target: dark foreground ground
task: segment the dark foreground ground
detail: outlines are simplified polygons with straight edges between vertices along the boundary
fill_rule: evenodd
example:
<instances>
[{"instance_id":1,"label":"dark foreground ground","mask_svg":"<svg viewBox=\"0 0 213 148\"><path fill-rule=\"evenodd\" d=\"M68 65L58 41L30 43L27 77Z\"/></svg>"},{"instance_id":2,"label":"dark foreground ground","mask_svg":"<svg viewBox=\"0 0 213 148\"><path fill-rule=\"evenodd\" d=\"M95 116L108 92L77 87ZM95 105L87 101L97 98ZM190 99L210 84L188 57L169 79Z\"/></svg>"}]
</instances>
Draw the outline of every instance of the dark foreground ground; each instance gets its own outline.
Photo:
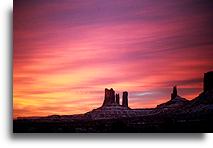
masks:
<instances>
[{"instance_id":1,"label":"dark foreground ground","mask_svg":"<svg viewBox=\"0 0 213 148\"><path fill-rule=\"evenodd\" d=\"M148 132L155 133L160 133L164 132L169 133L169 132L176 133L206 133L213 132L213 114L211 111L210 113L188 114L181 114L177 115L173 114L168 115L168 114L146 116L140 117L125 118L115 119L106 119L92 120L87 118L75 119L67 117L58 116L53 118L27 119L22 119L14 120L13 125L13 132L16 133L139 133L143 132L144 133Z\"/></svg>"}]
</instances>

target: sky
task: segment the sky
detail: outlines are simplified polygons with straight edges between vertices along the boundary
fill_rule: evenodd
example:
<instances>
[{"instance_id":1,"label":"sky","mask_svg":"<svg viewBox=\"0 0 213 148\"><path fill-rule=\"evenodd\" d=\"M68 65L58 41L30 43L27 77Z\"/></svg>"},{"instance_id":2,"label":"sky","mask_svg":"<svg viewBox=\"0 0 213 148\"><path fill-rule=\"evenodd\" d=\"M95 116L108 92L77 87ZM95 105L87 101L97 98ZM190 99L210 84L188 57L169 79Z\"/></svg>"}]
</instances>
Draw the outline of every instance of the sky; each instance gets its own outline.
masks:
<instances>
[{"instance_id":1,"label":"sky","mask_svg":"<svg viewBox=\"0 0 213 148\"><path fill-rule=\"evenodd\" d=\"M40 116L45 116L55 114L75 114L84 113L102 105L104 97L104 88L112 88L121 95L123 91L129 91L129 106L132 108L150 108L169 100L173 85L177 85L179 95L190 100L194 98L202 91L203 85L202 80L204 72L213 70L213 1L208 0L125 0L19 0L14 0L13 19L13 44L14 49L13 60L14 64L13 75L13 117Z\"/></svg>"}]
</instances>

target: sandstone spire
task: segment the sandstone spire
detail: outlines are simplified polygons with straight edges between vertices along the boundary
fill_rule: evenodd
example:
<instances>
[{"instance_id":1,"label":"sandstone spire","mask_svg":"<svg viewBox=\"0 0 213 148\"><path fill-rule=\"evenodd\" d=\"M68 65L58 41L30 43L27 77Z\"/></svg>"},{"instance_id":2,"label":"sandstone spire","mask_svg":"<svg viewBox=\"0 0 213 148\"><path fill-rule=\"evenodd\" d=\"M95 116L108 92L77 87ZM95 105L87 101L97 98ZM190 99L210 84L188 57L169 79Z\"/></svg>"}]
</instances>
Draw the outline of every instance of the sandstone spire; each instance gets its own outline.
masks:
<instances>
[{"instance_id":1,"label":"sandstone spire","mask_svg":"<svg viewBox=\"0 0 213 148\"><path fill-rule=\"evenodd\" d=\"M111 88L110 90L106 88L105 89L105 97L104 101L103 106L110 105L114 103L115 103L115 91Z\"/></svg>"},{"instance_id":2,"label":"sandstone spire","mask_svg":"<svg viewBox=\"0 0 213 148\"><path fill-rule=\"evenodd\" d=\"M175 85L173 88L173 91L171 95L171 100L175 99L177 96L177 87Z\"/></svg>"},{"instance_id":3,"label":"sandstone spire","mask_svg":"<svg viewBox=\"0 0 213 148\"><path fill-rule=\"evenodd\" d=\"M120 102L120 98L119 94L116 94L116 102L119 106Z\"/></svg>"},{"instance_id":4,"label":"sandstone spire","mask_svg":"<svg viewBox=\"0 0 213 148\"><path fill-rule=\"evenodd\" d=\"M203 84L204 86L204 90L202 91L206 92L212 90L213 90L213 71L208 71L210 72L204 73L204 80Z\"/></svg>"},{"instance_id":5,"label":"sandstone spire","mask_svg":"<svg viewBox=\"0 0 213 148\"><path fill-rule=\"evenodd\" d=\"M122 106L127 107L128 107L128 92L126 91L122 93L124 94L123 95Z\"/></svg>"}]
</instances>

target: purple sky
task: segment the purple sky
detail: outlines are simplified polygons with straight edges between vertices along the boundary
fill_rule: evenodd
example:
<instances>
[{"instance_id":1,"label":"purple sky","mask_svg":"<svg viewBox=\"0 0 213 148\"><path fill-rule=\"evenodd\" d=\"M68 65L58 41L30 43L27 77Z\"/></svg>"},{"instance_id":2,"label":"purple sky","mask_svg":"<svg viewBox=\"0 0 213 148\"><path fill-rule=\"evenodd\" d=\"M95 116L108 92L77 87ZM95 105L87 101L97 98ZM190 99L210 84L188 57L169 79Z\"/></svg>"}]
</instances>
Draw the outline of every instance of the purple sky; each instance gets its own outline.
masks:
<instances>
[{"instance_id":1,"label":"purple sky","mask_svg":"<svg viewBox=\"0 0 213 148\"><path fill-rule=\"evenodd\" d=\"M177 84L179 94L188 99L192 99L202 91L202 81L203 73L213 69L213 1L209 0L155 0L47 0L14 0L14 116L23 116L57 114L63 114L82 113L88 111L101 105L103 100L104 88L109 88L113 87L116 91L121 92L127 90L129 93L129 103L131 108L154 107L158 104L168 100L173 86Z\"/></svg>"}]
</instances>

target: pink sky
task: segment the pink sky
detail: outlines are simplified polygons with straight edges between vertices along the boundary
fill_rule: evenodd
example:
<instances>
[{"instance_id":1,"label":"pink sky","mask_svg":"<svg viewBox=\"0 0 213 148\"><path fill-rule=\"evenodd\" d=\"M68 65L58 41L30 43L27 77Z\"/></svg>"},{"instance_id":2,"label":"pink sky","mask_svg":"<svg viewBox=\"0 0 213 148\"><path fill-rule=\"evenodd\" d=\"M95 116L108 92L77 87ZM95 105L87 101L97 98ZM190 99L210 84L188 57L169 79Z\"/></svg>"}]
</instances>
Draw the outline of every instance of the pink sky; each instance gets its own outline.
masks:
<instances>
[{"instance_id":1,"label":"pink sky","mask_svg":"<svg viewBox=\"0 0 213 148\"><path fill-rule=\"evenodd\" d=\"M54 114L68 114L83 113L100 106L103 101L105 88L113 88L118 92L129 91L129 104L131 108L153 107L168 100L173 86L177 84L179 94L188 99L192 99L198 95L202 90L202 81L203 73L213 69L213 56L212 3L210 0L194 1L190 0L176 1L172 1L166 0L162 1L112 0L97 0L85 1L71 0L67 1L47 0L43 1L37 0L15 0L14 5L14 105L14 117L21 116L40 116Z\"/></svg>"}]
</instances>

